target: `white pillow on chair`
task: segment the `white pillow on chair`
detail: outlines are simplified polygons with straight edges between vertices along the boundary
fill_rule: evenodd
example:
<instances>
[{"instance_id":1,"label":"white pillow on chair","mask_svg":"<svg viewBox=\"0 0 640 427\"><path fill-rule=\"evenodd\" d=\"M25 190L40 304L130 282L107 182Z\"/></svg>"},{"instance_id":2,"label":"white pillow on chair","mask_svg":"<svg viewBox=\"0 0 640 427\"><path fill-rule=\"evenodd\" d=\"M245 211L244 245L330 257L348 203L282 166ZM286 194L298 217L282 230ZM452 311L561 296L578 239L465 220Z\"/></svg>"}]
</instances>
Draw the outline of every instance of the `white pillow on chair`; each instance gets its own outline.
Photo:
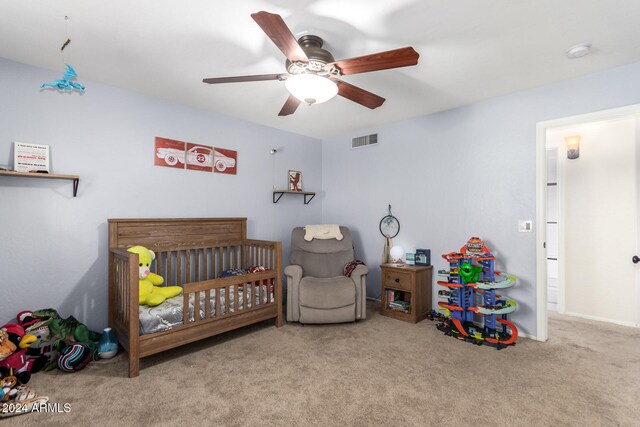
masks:
<instances>
[{"instance_id":1,"label":"white pillow on chair","mask_svg":"<svg viewBox=\"0 0 640 427\"><path fill-rule=\"evenodd\" d=\"M320 225L309 225L305 226L305 233L304 240L309 241L313 239L333 239L342 240L343 236L340 230L339 225L335 224L322 224Z\"/></svg>"}]
</instances>

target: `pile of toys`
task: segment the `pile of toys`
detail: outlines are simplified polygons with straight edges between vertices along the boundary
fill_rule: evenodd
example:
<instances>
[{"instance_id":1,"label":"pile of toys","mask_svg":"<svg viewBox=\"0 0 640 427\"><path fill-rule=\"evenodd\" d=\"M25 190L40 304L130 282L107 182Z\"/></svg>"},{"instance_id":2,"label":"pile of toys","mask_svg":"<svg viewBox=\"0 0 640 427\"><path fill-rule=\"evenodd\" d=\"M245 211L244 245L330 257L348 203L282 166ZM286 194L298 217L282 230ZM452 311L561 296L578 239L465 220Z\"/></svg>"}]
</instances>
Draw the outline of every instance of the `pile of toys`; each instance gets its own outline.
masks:
<instances>
[{"instance_id":1,"label":"pile of toys","mask_svg":"<svg viewBox=\"0 0 640 427\"><path fill-rule=\"evenodd\" d=\"M515 276L494 270L495 258L487 248L481 239L473 236L459 251L441 255L449 264L449 270L439 270L439 275L448 279L436 283L448 289L437 292L440 298L445 300L438 303L439 309L444 311L444 315L433 314L429 317L440 322L436 326L447 335L479 345L489 345L499 349L515 344L518 334L517 327L508 320L508 315L516 310L516 302L512 299L495 292L514 286L516 282Z\"/></svg>"},{"instance_id":2,"label":"pile of toys","mask_svg":"<svg viewBox=\"0 0 640 427\"><path fill-rule=\"evenodd\" d=\"M15 411L2 411L1 417L28 412L30 407L48 402L48 397L40 396L27 384L34 372L51 370L57 368L65 372L73 372L81 370L91 361L101 357L105 358L114 356L117 351L117 342L111 343L108 349L104 346L99 333L94 332L71 316L63 319L53 308L34 311L22 311L16 317L16 323L8 323L0 327L0 404L8 408L15 408Z\"/></svg>"}]
</instances>

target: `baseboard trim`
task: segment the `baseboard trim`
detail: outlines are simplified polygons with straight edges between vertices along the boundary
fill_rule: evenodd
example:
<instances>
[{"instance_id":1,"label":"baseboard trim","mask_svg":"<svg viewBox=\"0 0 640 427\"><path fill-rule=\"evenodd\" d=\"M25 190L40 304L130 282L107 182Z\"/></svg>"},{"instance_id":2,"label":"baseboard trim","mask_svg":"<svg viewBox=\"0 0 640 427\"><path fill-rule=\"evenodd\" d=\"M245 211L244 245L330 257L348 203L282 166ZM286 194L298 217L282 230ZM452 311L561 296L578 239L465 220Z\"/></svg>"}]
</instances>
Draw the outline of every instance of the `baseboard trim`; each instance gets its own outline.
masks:
<instances>
[{"instance_id":1,"label":"baseboard trim","mask_svg":"<svg viewBox=\"0 0 640 427\"><path fill-rule=\"evenodd\" d=\"M563 314L570 316L591 320L609 323L627 327L638 328L640 327L640 325L632 322L628 322L611 319L606 318L602 317L565 311Z\"/></svg>"}]
</instances>

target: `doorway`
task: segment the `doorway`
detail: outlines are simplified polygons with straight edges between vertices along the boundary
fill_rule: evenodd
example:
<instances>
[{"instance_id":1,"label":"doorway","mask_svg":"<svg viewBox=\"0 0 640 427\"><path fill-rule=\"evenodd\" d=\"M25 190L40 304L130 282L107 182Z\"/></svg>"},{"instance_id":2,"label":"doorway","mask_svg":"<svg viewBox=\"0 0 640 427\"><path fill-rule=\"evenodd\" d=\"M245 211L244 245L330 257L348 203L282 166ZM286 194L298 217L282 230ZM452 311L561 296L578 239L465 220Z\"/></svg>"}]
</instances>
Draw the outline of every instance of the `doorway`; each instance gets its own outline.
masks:
<instances>
[{"instance_id":1,"label":"doorway","mask_svg":"<svg viewBox=\"0 0 640 427\"><path fill-rule=\"evenodd\" d=\"M640 105L539 123L537 132L537 261L538 265L537 294L537 339L545 341L548 337L548 310L555 308L558 312L586 318L637 327L640 322L640 293L638 285L640 266L633 263L632 258L638 254L639 183L640 147ZM579 156L568 160L565 138L580 136ZM556 298L549 279L556 281Z\"/></svg>"}]
</instances>

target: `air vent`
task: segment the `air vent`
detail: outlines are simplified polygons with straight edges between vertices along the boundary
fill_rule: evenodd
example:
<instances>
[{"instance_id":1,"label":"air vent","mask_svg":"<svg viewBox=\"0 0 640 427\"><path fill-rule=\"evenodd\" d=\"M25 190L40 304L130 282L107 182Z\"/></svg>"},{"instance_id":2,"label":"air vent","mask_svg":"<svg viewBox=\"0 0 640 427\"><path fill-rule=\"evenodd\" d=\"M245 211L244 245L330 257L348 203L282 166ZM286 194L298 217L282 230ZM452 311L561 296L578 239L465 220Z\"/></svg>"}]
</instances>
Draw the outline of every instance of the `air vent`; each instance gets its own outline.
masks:
<instances>
[{"instance_id":1,"label":"air vent","mask_svg":"<svg viewBox=\"0 0 640 427\"><path fill-rule=\"evenodd\" d=\"M358 137L352 139L352 148L358 148L366 146L373 145L378 143L378 135L376 134L372 134L370 135L369 135Z\"/></svg>"}]
</instances>

